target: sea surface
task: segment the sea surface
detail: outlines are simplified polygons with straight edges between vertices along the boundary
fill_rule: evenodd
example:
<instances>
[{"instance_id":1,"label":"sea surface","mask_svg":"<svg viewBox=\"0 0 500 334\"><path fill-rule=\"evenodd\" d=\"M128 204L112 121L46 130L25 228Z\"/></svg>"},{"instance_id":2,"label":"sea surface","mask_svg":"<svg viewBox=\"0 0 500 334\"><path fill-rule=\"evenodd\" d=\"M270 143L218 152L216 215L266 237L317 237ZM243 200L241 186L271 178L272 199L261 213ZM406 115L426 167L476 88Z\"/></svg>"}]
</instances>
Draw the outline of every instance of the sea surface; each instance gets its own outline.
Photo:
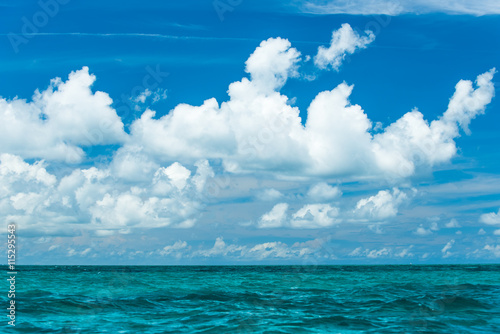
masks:
<instances>
[{"instance_id":1,"label":"sea surface","mask_svg":"<svg viewBox=\"0 0 500 334\"><path fill-rule=\"evenodd\" d=\"M16 303L17 307L15 332L26 333L294 333L500 333L500 265L383 266L24 266L19 268L16 280ZM1 333L14 332L8 329L6 316ZM7 292L1 295L4 306L8 303Z\"/></svg>"}]
</instances>

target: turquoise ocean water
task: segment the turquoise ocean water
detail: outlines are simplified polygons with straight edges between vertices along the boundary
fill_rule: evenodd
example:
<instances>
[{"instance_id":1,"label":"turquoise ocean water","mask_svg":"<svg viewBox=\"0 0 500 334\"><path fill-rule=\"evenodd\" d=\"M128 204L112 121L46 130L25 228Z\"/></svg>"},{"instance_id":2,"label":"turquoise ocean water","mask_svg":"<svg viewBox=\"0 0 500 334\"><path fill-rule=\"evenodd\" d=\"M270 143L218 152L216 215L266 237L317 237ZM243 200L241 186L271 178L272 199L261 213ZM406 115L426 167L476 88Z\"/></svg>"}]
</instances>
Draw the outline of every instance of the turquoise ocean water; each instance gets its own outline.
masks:
<instances>
[{"instance_id":1,"label":"turquoise ocean water","mask_svg":"<svg viewBox=\"0 0 500 334\"><path fill-rule=\"evenodd\" d=\"M16 283L17 320L15 332L26 333L445 333L500 333L500 265L459 265L455 266L24 266L19 268ZM8 302L6 292L1 297L5 306ZM11 332L5 319L4 332Z\"/></svg>"}]
</instances>

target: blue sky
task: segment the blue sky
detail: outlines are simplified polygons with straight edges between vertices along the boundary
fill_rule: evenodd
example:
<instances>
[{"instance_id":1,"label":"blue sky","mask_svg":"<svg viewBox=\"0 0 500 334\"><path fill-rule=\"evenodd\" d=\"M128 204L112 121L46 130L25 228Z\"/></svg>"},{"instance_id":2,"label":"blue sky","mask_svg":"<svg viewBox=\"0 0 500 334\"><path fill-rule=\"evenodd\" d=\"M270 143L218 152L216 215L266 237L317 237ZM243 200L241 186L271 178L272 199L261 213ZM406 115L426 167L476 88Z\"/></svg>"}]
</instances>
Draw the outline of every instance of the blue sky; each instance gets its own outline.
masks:
<instances>
[{"instance_id":1,"label":"blue sky","mask_svg":"<svg viewBox=\"0 0 500 334\"><path fill-rule=\"evenodd\" d=\"M20 264L298 264L435 263L497 262L500 255L500 180L498 70L500 66L500 7L496 1L415 1L411 3L394 1L206 1L173 2L153 1L145 3L55 0L17 3L0 1L0 28L0 213L2 221L18 223Z\"/></svg>"}]
</instances>

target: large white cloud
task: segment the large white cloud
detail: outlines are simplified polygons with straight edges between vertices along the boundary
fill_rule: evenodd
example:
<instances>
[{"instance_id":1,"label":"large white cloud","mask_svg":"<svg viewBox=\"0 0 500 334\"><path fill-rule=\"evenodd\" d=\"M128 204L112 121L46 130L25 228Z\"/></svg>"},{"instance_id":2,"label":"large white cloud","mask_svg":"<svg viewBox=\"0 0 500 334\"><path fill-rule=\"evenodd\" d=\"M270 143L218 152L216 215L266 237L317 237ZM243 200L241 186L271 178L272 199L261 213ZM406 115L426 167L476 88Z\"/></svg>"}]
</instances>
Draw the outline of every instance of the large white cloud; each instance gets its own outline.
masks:
<instances>
[{"instance_id":1,"label":"large white cloud","mask_svg":"<svg viewBox=\"0 0 500 334\"><path fill-rule=\"evenodd\" d=\"M411 176L418 172L449 161L458 152L454 139L460 135L460 127L468 134L468 125L472 119L483 112L494 96L493 76L495 68L477 77L476 86L470 81L464 80L459 82L447 109L440 118L429 123L417 109L411 111L376 135L372 135L372 123L360 105L351 104L350 99L354 86L342 83L330 91L320 92L312 101L307 111L307 119L304 126L297 108L290 105L290 99L278 91L289 77L295 77L301 54L286 40L279 38L272 38L263 42L247 60L247 71L251 76L229 85L229 100L220 104L214 99L206 100L201 106L179 105L168 114L158 119L154 119L154 111L147 111L131 125L131 136L126 146L119 150L117 157L124 156L123 151L146 155L156 161L177 161L189 163L201 158L222 160L225 170L232 173L263 171L304 176L348 176L360 178L385 176L394 180ZM341 48L338 41L334 39L331 46Z\"/></svg>"},{"instance_id":2,"label":"large white cloud","mask_svg":"<svg viewBox=\"0 0 500 334\"><path fill-rule=\"evenodd\" d=\"M293 106L290 98L279 92L289 78L299 76L300 54L287 39L270 38L259 45L246 62L246 70L250 77L230 84L228 90L229 100L221 103L212 97L199 106L180 104L164 116L155 119L155 111L148 109L130 125L130 136L123 131L123 123L110 106L112 101L106 93L90 91L96 76L89 74L87 68L71 73L68 80L54 79L48 89L34 95L32 103L15 99L11 101L0 100L0 151L18 155L24 158L39 158L78 161L85 155L81 147L115 143L125 143L115 154L111 165L112 173L130 182L143 181L163 164L175 162L191 165L201 159L220 159L226 172L235 173L262 171L293 176L348 176L355 179L385 176L394 180L411 176L421 170L450 161L457 151L454 139L460 135L460 127L467 133L470 121L485 110L494 95L493 69L477 77L476 86L469 80L460 81L446 111L440 118L429 123L417 109L409 112L379 133L372 135L372 123L361 106L351 103L350 99L354 86L343 82L331 90L318 93L309 106L305 123L301 118L299 109ZM333 33L332 44L316 57L335 67L342 55L368 45L373 36L360 37L346 24Z\"/></svg>"},{"instance_id":3,"label":"large white cloud","mask_svg":"<svg viewBox=\"0 0 500 334\"><path fill-rule=\"evenodd\" d=\"M414 175L418 170L449 162L457 150L454 140L462 128L467 134L470 121L483 112L494 96L493 69L479 76L475 83L464 80L459 82L446 110L440 118L429 123L418 110L411 111L379 133L372 135L372 123L361 106L351 103L350 99L354 86L342 82L333 89L318 93L309 106L305 123L300 117L300 111L280 90L289 78L299 76L301 54L284 38L270 38L259 45L246 61L246 70L249 76L228 85L229 100L219 104L214 98L206 100L200 107L181 103L163 117L155 118L155 112L148 109L131 124L129 136L123 130L123 123L110 106L112 101L106 93L90 90L95 78L86 68L71 73L68 80L54 79L47 90L35 93L32 102L17 99L0 101L0 183L0 205L2 217L16 220L45 230L62 228L64 224L89 224L101 235L130 231L135 228L168 226L183 228L193 227L203 204L203 193L207 179L216 176L208 161L212 159L223 168L222 173L262 172L278 176L312 178L316 182L325 176L355 180L387 176L396 180ZM325 228L339 223L343 217L336 203L332 203L341 193L339 189L320 182L310 188L301 207L292 211L287 203L279 203L258 219L257 226L263 228ZM357 219L381 220L394 217L408 195L394 188L360 200L354 212ZM52 175L44 168L54 160L79 161L84 157L82 147L113 143L124 144L114 153L112 162L96 168L77 168L65 175ZM344 26L335 32L329 49L345 51L334 53L334 57L323 55L335 67L337 57L356 48L346 47L342 36L347 32L356 38L361 38ZM275 201L282 196L278 190L264 194L261 198ZM30 158L45 158L47 162L26 163ZM372 37L366 37L363 42L354 43L359 48L366 45Z\"/></svg>"},{"instance_id":4,"label":"large white cloud","mask_svg":"<svg viewBox=\"0 0 500 334\"><path fill-rule=\"evenodd\" d=\"M25 158L43 158L49 160L62 160L68 162L79 162L85 154L80 147L120 143L124 141L126 137L121 120L116 113L110 106L112 101L108 94L98 91L94 93L90 89L96 78L89 73L88 68L85 67L79 71L71 72L67 81L63 82L60 78L53 79L47 89L42 92L36 91L31 102L16 98L12 100L0 99L0 152L19 155Z\"/></svg>"}]
</instances>

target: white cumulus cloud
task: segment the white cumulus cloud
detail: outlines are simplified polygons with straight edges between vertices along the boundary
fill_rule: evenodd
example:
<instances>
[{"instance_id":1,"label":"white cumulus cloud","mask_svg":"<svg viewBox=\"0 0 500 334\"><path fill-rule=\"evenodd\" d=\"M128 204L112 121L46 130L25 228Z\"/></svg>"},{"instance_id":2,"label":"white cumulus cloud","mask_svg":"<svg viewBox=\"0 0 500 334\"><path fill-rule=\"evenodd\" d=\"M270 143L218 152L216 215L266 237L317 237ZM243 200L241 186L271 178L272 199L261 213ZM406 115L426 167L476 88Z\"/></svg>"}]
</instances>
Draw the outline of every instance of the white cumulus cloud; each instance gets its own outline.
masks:
<instances>
[{"instance_id":1,"label":"white cumulus cloud","mask_svg":"<svg viewBox=\"0 0 500 334\"><path fill-rule=\"evenodd\" d=\"M339 209L328 204L307 204L294 213L289 216L287 212L290 206L286 203L280 203L275 205L271 211L263 215L262 216L257 224L259 228L272 228L285 227L305 229L325 228L340 223L341 220L337 218L339 214Z\"/></svg>"},{"instance_id":2,"label":"white cumulus cloud","mask_svg":"<svg viewBox=\"0 0 500 334\"><path fill-rule=\"evenodd\" d=\"M258 225L261 228L272 228L281 227L286 224L288 205L287 203L279 203L274 206L271 211L263 215L260 219Z\"/></svg>"},{"instance_id":3,"label":"white cumulus cloud","mask_svg":"<svg viewBox=\"0 0 500 334\"><path fill-rule=\"evenodd\" d=\"M131 182L113 174L110 169L93 167L86 169L75 169L69 174L58 177L48 173L41 161L30 164L24 161L21 157L8 154L0 154L0 217L17 222L33 232L69 233L74 229L90 229L100 236L110 235L114 232L128 233L137 228L151 228L167 226L182 228L188 228L194 226L199 212L203 205L203 194L206 178L210 176L211 169L206 161L198 161L193 167L197 172L191 177L191 171L176 162L168 167L159 167L156 172L152 171L146 181Z\"/></svg>"},{"instance_id":4,"label":"white cumulus cloud","mask_svg":"<svg viewBox=\"0 0 500 334\"><path fill-rule=\"evenodd\" d=\"M306 195L314 201L326 201L334 199L342 195L341 190L337 187L331 186L323 181L312 186Z\"/></svg>"},{"instance_id":5,"label":"white cumulus cloud","mask_svg":"<svg viewBox=\"0 0 500 334\"><path fill-rule=\"evenodd\" d=\"M427 229L422 226L424 225L420 225L413 233L419 236L425 236L429 235L433 233L431 229Z\"/></svg>"},{"instance_id":6,"label":"white cumulus cloud","mask_svg":"<svg viewBox=\"0 0 500 334\"><path fill-rule=\"evenodd\" d=\"M135 173L142 169L154 168L153 164L175 161L191 164L200 159L220 159L225 170L231 173L260 172L306 176L352 176L359 178L384 176L396 180L411 176L418 172L449 161L458 152L454 139L460 135L460 127L467 133L470 121L483 112L494 96L493 69L479 76L475 85L470 81L464 80L460 81L446 111L440 118L429 123L419 111L415 109L376 134L372 135L372 122L361 106L351 103L350 99L354 86L343 82L331 90L318 93L307 110L307 118L304 126L298 108L291 105L291 99L279 92L289 78L296 76L301 59L300 54L286 39L271 38L261 43L248 59L246 70L250 76L230 84L228 90L229 100L221 103L214 98L208 99L200 107L181 103L163 117L155 118L156 112L148 109L130 127L131 135L128 141L116 154L116 159L124 161L116 166L123 166L126 161L132 161L131 168L121 167L121 171L131 170ZM133 158L146 155L147 159Z\"/></svg>"},{"instance_id":7,"label":"white cumulus cloud","mask_svg":"<svg viewBox=\"0 0 500 334\"><path fill-rule=\"evenodd\" d=\"M91 90L96 79L86 67L71 73L66 81L56 78L45 91L36 91L31 101L0 99L0 218L19 221L31 229L70 234L69 224L76 229L92 228L97 236L108 236L116 232L128 233L137 228L179 227L188 228L194 226L204 204L201 198L208 180L216 175L209 163L217 162L221 174L257 172L275 177L299 177L303 180L335 179L365 180L389 176L395 179L407 177L450 160L457 152L455 140L463 129L466 134L472 119L484 112L494 95L494 69L478 76L475 82L462 80L457 84L447 109L439 118L429 123L417 109L411 111L374 135L372 122L362 108L350 101L354 86L344 82L315 96L307 110L307 119L301 120L299 107L293 107L293 100L279 91L289 79L300 76L301 53L284 38L270 38L259 45L246 61L246 76L228 86L228 100L220 103L212 97L199 106L180 104L158 119L154 110L148 109L130 125L130 134L124 133L122 121L111 106L112 101L107 93ZM339 188L320 181L310 187L301 206L278 203L267 213L255 218L259 228L326 228L341 222L340 209L331 202L342 196ZM395 217L410 194L395 188L358 200L353 214L360 219L381 220ZM341 29L333 32L332 44L319 53L315 60L323 65L338 68L344 55L365 47L374 39L372 34L361 36L344 24ZM56 160L79 163L85 156L83 148L110 144L121 145L113 155L111 163L89 168L84 165L49 173ZM275 189L269 189L260 195L263 200L277 200L285 196ZM483 215L480 220L486 224L497 225L500 212ZM211 251L219 254L226 246L221 238ZM137 102L147 101L153 92L145 92Z\"/></svg>"},{"instance_id":8,"label":"white cumulus cloud","mask_svg":"<svg viewBox=\"0 0 500 334\"><path fill-rule=\"evenodd\" d=\"M328 204L310 204L306 205L293 214L289 225L293 228L322 228L331 226L340 222L337 218L339 214L339 209Z\"/></svg>"},{"instance_id":9,"label":"white cumulus cloud","mask_svg":"<svg viewBox=\"0 0 500 334\"><path fill-rule=\"evenodd\" d=\"M47 89L41 92L36 91L31 102L16 98L12 100L0 99L0 151L4 153L11 153L26 158L41 158L49 160L60 160L73 163L81 161L84 157L84 153L81 147L109 144L123 143L126 138L121 119L110 106L112 101L108 94L100 91L92 92L91 87L96 79L94 75L89 74L89 69L84 66L81 70L70 73L68 80L63 81L59 78L53 79Z\"/></svg>"},{"instance_id":10,"label":"white cumulus cloud","mask_svg":"<svg viewBox=\"0 0 500 334\"><path fill-rule=\"evenodd\" d=\"M172 245L168 245L159 251L159 254L163 256L173 256L177 258L181 258L190 248L187 243L186 241L178 240Z\"/></svg>"},{"instance_id":11,"label":"white cumulus cloud","mask_svg":"<svg viewBox=\"0 0 500 334\"><path fill-rule=\"evenodd\" d=\"M451 221L445 224L446 228L460 228L461 226L455 218L454 218L450 220Z\"/></svg>"},{"instance_id":12,"label":"white cumulus cloud","mask_svg":"<svg viewBox=\"0 0 500 334\"><path fill-rule=\"evenodd\" d=\"M258 193L257 198L263 201L273 201L279 199L284 196L281 192L273 188L269 188L271 189L265 189Z\"/></svg>"},{"instance_id":13,"label":"white cumulus cloud","mask_svg":"<svg viewBox=\"0 0 500 334\"><path fill-rule=\"evenodd\" d=\"M348 254L348 256L355 257L368 257L366 258L374 259L382 257L388 257L392 255L392 249L387 247L384 247L380 249L373 249L371 250L367 248L363 249L363 247L358 247Z\"/></svg>"},{"instance_id":14,"label":"white cumulus cloud","mask_svg":"<svg viewBox=\"0 0 500 334\"><path fill-rule=\"evenodd\" d=\"M244 250L245 252L245 247L236 245L227 245L223 238L224 237L217 237L213 247L207 250L201 250L193 254L195 256L211 257L220 256L224 256L233 255L237 253L241 255Z\"/></svg>"},{"instance_id":15,"label":"white cumulus cloud","mask_svg":"<svg viewBox=\"0 0 500 334\"><path fill-rule=\"evenodd\" d=\"M450 250L453 246L455 244L455 240L453 239L452 239L445 245L441 251L443 255L443 258L445 258L449 257L453 255L454 254L450 252Z\"/></svg>"},{"instance_id":16,"label":"white cumulus cloud","mask_svg":"<svg viewBox=\"0 0 500 334\"><path fill-rule=\"evenodd\" d=\"M366 36L361 36L351 28L350 24L344 23L339 30L333 31L330 45L328 48L321 46L318 48L318 52L314 59L314 63L321 69L331 68L338 71L347 54L352 54L357 50L366 48L368 44L372 43L375 39L375 35L369 30L365 32Z\"/></svg>"},{"instance_id":17,"label":"white cumulus cloud","mask_svg":"<svg viewBox=\"0 0 500 334\"><path fill-rule=\"evenodd\" d=\"M389 126L382 133L374 135L372 148L375 155L375 160L380 169L395 176L404 177L414 174L417 167L434 166L448 161L456 154L457 148L453 139L459 136L459 125L467 134L470 121L483 112L494 96L494 86L492 80L497 70L493 69L483 74L478 76L476 80L476 89L471 81L462 80L456 85L455 92L450 100L447 111L438 120L434 120L429 124L417 109L407 113L401 118Z\"/></svg>"},{"instance_id":18,"label":"white cumulus cloud","mask_svg":"<svg viewBox=\"0 0 500 334\"><path fill-rule=\"evenodd\" d=\"M485 245L484 248L484 250L486 250L492 253L496 258L500 258L500 245Z\"/></svg>"},{"instance_id":19,"label":"white cumulus cloud","mask_svg":"<svg viewBox=\"0 0 500 334\"><path fill-rule=\"evenodd\" d=\"M481 215L479 221L482 223L490 225L500 225L500 208L499 211L497 213L493 212Z\"/></svg>"},{"instance_id":20,"label":"white cumulus cloud","mask_svg":"<svg viewBox=\"0 0 500 334\"><path fill-rule=\"evenodd\" d=\"M406 193L401 191L397 188L393 188L392 191L388 190L382 190L377 193L377 195L362 199L357 202L355 210L355 214L361 217L367 217L376 220L381 220L393 217L397 215L399 206L409 198Z\"/></svg>"}]
</instances>

